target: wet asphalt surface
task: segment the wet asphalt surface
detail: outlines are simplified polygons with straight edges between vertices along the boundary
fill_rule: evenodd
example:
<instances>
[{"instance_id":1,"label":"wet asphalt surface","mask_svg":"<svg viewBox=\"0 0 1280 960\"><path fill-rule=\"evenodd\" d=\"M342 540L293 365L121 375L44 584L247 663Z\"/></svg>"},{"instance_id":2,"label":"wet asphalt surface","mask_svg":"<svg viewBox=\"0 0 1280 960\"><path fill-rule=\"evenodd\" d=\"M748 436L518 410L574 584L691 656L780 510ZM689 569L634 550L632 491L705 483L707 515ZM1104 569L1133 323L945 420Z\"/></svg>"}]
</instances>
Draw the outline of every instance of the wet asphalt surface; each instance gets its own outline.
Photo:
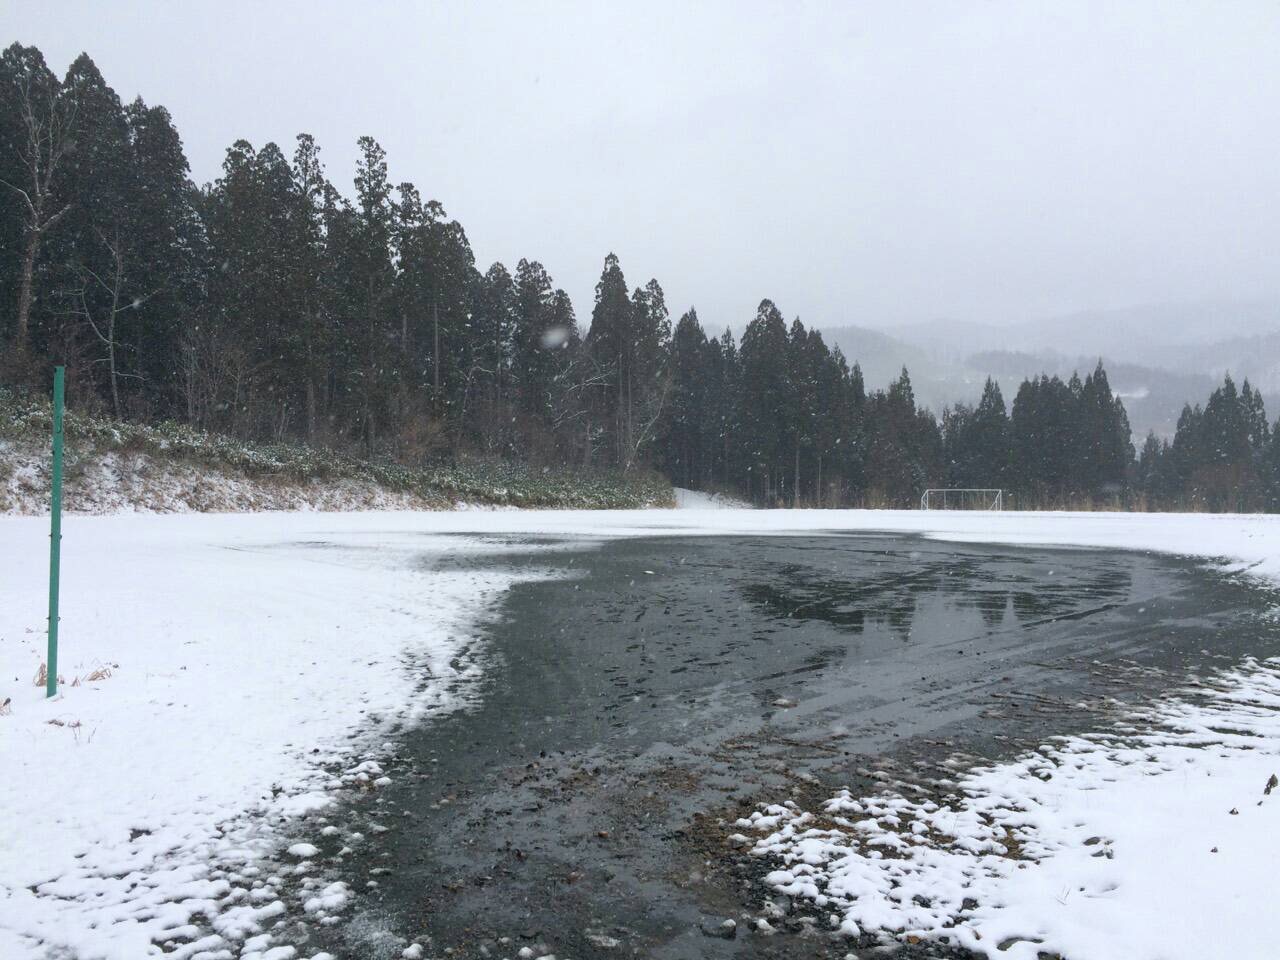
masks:
<instances>
[{"instance_id":1,"label":"wet asphalt surface","mask_svg":"<svg viewBox=\"0 0 1280 960\"><path fill-rule=\"evenodd\" d=\"M407 732L398 743L391 785L354 802L335 820L366 837L336 875L361 891L348 923L308 933L305 948L355 958L398 956L406 942L421 942L427 956L514 957L523 946L562 958L838 957L870 946L832 938L793 904L774 937L747 932L743 919L761 915L768 863L744 855L727 840L733 820L764 802L818 803L842 785L867 791L886 781L924 784L948 774L947 758L1001 759L1055 735L1093 730L1127 707L1248 655L1280 654L1280 625L1259 616L1277 597L1189 561L1147 554L949 544L902 536L669 538L613 541L561 552L443 561L449 569L484 564L558 570L564 577L514 586L484 633L484 674L475 706ZM727 917L739 918L740 933L728 941L703 933ZM896 951L901 956L961 956L923 943Z\"/></svg>"}]
</instances>

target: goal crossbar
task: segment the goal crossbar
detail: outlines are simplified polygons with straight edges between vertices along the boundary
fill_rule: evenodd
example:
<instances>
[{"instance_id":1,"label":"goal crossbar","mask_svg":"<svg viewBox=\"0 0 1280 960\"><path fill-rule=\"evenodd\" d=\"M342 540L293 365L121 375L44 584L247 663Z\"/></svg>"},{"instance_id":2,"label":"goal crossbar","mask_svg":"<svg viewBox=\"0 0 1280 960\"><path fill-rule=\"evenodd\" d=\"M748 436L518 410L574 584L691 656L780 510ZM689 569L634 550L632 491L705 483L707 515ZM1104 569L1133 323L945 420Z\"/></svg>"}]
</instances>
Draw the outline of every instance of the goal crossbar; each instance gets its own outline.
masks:
<instances>
[{"instance_id":1,"label":"goal crossbar","mask_svg":"<svg viewBox=\"0 0 1280 960\"><path fill-rule=\"evenodd\" d=\"M967 501L970 509L1003 510L1003 490L998 488L935 488L925 490L920 501L921 510L948 509L948 499L956 500L963 504Z\"/></svg>"}]
</instances>

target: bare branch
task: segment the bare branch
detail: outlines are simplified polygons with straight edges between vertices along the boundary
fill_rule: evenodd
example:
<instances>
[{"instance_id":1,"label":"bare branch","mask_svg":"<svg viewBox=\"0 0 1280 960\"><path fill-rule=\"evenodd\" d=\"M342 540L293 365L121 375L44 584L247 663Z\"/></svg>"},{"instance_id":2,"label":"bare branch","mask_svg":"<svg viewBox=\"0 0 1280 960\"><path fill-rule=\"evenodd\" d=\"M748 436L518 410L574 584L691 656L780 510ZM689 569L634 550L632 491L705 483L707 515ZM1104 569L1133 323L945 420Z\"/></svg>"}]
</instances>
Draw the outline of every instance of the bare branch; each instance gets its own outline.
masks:
<instances>
[{"instance_id":1,"label":"bare branch","mask_svg":"<svg viewBox=\"0 0 1280 960\"><path fill-rule=\"evenodd\" d=\"M27 191L20 187L0 178L0 184L1 184L15 191L23 198L32 217L33 221L38 215L36 210Z\"/></svg>"}]
</instances>

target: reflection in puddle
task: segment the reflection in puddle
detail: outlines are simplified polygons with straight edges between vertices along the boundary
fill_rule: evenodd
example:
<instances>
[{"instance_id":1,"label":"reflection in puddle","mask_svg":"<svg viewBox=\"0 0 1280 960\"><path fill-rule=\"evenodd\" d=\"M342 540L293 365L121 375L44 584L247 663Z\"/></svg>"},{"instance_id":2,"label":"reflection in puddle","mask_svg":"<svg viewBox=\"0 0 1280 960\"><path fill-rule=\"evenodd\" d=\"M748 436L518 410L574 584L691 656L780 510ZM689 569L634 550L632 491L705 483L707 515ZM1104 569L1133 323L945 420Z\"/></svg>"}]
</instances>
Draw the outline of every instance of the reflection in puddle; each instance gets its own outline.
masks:
<instances>
[{"instance_id":1,"label":"reflection in puddle","mask_svg":"<svg viewBox=\"0 0 1280 960\"><path fill-rule=\"evenodd\" d=\"M1018 627L1075 616L1121 601L1129 593L1132 578L1126 567L1115 565L1088 567L1071 563L1066 570L1047 569L1035 579L1027 575L1025 559L1019 564L992 557L949 556L935 559L917 556L915 569L868 577L866 569L851 569L849 576L832 576L832 571L795 564L783 565L776 580L744 584L741 591L766 617L794 621L820 621L860 635L869 625L885 628L907 640L915 620L927 607L931 620L940 617L959 626L976 614L988 630L1004 626L1010 617Z\"/></svg>"}]
</instances>

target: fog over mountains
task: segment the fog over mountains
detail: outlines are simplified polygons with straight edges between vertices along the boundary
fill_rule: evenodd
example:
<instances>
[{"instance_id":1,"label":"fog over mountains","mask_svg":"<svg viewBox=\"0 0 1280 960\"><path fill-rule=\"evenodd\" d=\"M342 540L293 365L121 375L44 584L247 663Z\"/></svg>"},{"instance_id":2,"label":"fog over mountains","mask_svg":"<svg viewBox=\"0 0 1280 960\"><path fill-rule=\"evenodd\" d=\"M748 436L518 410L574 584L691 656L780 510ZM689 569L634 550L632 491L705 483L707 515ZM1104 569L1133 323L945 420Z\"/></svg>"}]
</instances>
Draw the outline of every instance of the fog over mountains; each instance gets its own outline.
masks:
<instances>
[{"instance_id":1,"label":"fog over mountains","mask_svg":"<svg viewBox=\"0 0 1280 960\"><path fill-rule=\"evenodd\" d=\"M1083 375L1102 359L1113 389L1123 397L1137 442L1151 429L1161 436L1171 436L1184 403L1202 403L1228 372L1239 382L1246 378L1264 393L1271 417L1280 412L1280 303L1216 301L1186 304L1155 304L1115 310L1085 312L1011 323L1006 325L943 319L882 328L875 324L822 327L824 338L860 364L869 387L883 387L906 365L919 401L937 411L954 402L975 403L987 376L996 377L1009 404L1023 379L1043 372L1068 377L1076 369Z\"/></svg>"}]
</instances>

